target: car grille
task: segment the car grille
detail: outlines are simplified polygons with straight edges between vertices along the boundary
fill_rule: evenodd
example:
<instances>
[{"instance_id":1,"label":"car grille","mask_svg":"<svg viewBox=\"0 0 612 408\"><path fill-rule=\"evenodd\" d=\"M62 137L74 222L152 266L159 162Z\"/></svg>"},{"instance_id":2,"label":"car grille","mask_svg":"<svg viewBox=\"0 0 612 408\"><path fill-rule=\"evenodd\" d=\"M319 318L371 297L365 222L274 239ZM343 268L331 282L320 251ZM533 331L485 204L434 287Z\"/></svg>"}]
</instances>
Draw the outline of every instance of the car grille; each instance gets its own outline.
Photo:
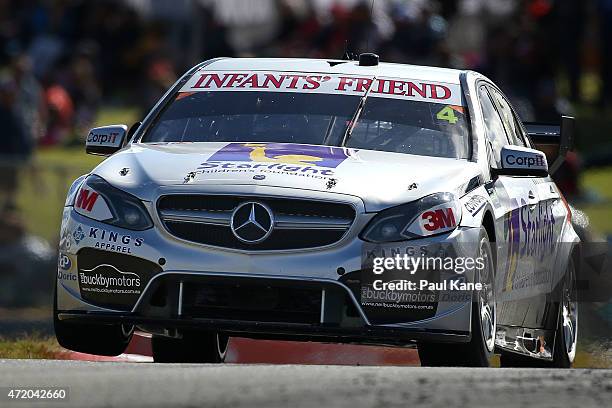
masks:
<instances>
[{"instance_id":1,"label":"car grille","mask_svg":"<svg viewBox=\"0 0 612 408\"><path fill-rule=\"evenodd\" d=\"M169 232L179 238L202 244L226 248L245 250L285 250L321 247L335 243L343 237L354 221L355 213L353 206L349 204L296 199L244 196L206 195L168 195L160 198L158 204L159 216ZM248 243L237 239L230 227L231 217L235 209L245 202L254 202L263 204L269 208L275 217L271 234L259 243Z\"/></svg>"},{"instance_id":2,"label":"car grille","mask_svg":"<svg viewBox=\"0 0 612 408\"><path fill-rule=\"evenodd\" d=\"M235 320L267 322L279 322L305 324L319 324L321 317L321 288L278 287L272 285L229 283L219 283L186 284L184 291L183 308L182 312L184 316L195 318Z\"/></svg>"}]
</instances>

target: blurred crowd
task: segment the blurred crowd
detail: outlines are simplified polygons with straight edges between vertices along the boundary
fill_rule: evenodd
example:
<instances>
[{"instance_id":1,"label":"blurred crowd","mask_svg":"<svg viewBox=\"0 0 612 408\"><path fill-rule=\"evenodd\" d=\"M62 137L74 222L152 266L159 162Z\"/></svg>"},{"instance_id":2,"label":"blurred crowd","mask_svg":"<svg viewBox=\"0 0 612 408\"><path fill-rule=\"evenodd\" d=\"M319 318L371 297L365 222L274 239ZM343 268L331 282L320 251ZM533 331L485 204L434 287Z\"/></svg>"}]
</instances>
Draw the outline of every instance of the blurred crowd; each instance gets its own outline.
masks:
<instances>
[{"instance_id":1,"label":"blurred crowd","mask_svg":"<svg viewBox=\"0 0 612 408\"><path fill-rule=\"evenodd\" d=\"M143 114L184 71L200 61L219 56L258 56L351 58L364 51L377 52L383 61L441 66L478 70L496 81L511 98L524 120L557 121L559 113L570 113L575 106L590 106L597 112L611 109L612 83L612 0L0 0L0 172L0 271L39 273L41 262L54 266L53 251L35 242L15 243L25 230L16 210L18 177L37 147L78 142L86 135L101 108L110 106L137 107ZM577 193L577 164L569 160L563 178L572 182L562 188L570 195ZM22 291L2 283L2 298ZM22 281L31 291L33 279ZM31 267L23 266L32 258Z\"/></svg>"},{"instance_id":2,"label":"blurred crowd","mask_svg":"<svg viewBox=\"0 0 612 408\"><path fill-rule=\"evenodd\" d=\"M282 56L338 58L368 50L377 52L387 61L476 69L496 80L514 100L525 119L556 120L558 113L570 110L571 102L585 101L605 105L612 86L612 0L231 0L0 0L0 122L11 130L11 140L2 144L5 153L27 156L36 144L48 145L64 141L89 126L101 104L118 103L149 108L178 75L198 61L217 56Z\"/></svg>"}]
</instances>

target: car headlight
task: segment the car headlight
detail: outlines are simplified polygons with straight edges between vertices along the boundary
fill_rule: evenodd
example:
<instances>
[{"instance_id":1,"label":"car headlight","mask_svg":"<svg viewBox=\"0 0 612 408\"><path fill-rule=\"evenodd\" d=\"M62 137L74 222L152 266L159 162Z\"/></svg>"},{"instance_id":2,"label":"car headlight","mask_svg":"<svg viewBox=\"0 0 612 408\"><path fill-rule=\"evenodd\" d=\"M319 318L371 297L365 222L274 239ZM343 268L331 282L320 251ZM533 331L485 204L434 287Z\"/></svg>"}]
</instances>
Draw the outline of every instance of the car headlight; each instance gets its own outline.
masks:
<instances>
[{"instance_id":1,"label":"car headlight","mask_svg":"<svg viewBox=\"0 0 612 408\"><path fill-rule=\"evenodd\" d=\"M430 236L447 232L456 228L462 218L461 205L452 193L437 193L425 197L417 201L395 207L382 211L372 219L363 231L360 237L366 241L378 243L404 241L415 238Z\"/></svg>"},{"instance_id":2,"label":"car headlight","mask_svg":"<svg viewBox=\"0 0 612 408\"><path fill-rule=\"evenodd\" d=\"M141 231L152 227L153 224L149 215L140 200L134 196L112 186L99 176L91 175L84 181L76 194L74 204L74 208L76 212L86 217L114 226L127 229Z\"/></svg>"}]
</instances>

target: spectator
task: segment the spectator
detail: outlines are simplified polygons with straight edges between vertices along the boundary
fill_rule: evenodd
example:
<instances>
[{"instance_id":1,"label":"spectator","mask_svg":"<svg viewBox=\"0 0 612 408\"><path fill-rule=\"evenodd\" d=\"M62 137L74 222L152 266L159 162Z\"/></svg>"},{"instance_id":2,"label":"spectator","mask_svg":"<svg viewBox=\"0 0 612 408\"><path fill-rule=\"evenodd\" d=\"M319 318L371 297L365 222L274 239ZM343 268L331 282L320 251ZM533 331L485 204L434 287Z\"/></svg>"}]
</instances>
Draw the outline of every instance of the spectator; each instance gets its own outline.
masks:
<instances>
[{"instance_id":1,"label":"spectator","mask_svg":"<svg viewBox=\"0 0 612 408\"><path fill-rule=\"evenodd\" d=\"M60 85L56 83L46 87L45 96L45 100L48 111L48 118L46 126L46 132L40 143L42 145L54 145L66 140L71 132L74 114L74 109L72 99L66 90Z\"/></svg>"},{"instance_id":2,"label":"spectator","mask_svg":"<svg viewBox=\"0 0 612 408\"><path fill-rule=\"evenodd\" d=\"M24 132L24 127L14 108L17 97L18 90L14 82L7 78L3 78L0 84L0 121L3 129L2 133L3 137L2 143L0 143L0 170L3 174L0 178L0 219L6 214L16 211L16 198L18 173L17 164L22 163L24 152L28 150L26 143L26 136Z\"/></svg>"},{"instance_id":3,"label":"spectator","mask_svg":"<svg viewBox=\"0 0 612 408\"><path fill-rule=\"evenodd\" d=\"M567 97L573 102L579 101L583 69L582 46L587 38L599 37L599 58L590 58L599 65L601 84L600 94L603 105L612 91L612 0L431 0L264 0L177 0L170 4L162 0L100 0L26 1L0 0L0 42L9 45L0 56L0 66L10 67L16 83L24 92L16 101L23 109L20 115L31 128L25 130L30 151L42 132L40 127L44 122L44 110L30 108L38 104L35 77L54 87L44 93L55 102L49 106L53 130L45 132L44 144L61 140L60 134L83 134L91 124L102 101L110 103L120 100L147 109L161 94L171 79L200 60L222 56L275 56L338 58L348 49L353 52L377 51L383 60L481 70L500 84L528 119L550 118L567 109L558 90L559 77L567 78ZM28 55L17 53L11 44L22 44ZM72 101L74 112L68 115L68 98ZM61 98L63 115L58 116L58 103ZM599 27L592 28L591 20L599 20ZM34 62L32 71L27 56Z\"/></svg>"},{"instance_id":4,"label":"spectator","mask_svg":"<svg viewBox=\"0 0 612 408\"><path fill-rule=\"evenodd\" d=\"M41 136L42 124L43 99L40 86L32 74L29 59L24 53L16 53L12 57L8 71L4 73L0 81L0 123L2 123L4 140L0 147L0 160L2 168L2 175L0 185L1 194L0 213L14 212L16 208L16 195L20 170L29 159L36 143Z\"/></svg>"},{"instance_id":5,"label":"spectator","mask_svg":"<svg viewBox=\"0 0 612 408\"><path fill-rule=\"evenodd\" d=\"M26 53L16 53L12 58L8 73L9 78L8 80L13 82L16 92L14 97L13 108L17 119L20 125L23 129L23 139L22 148L18 155L24 158L28 158L32 153L37 141L41 138L43 130L44 114L44 101L42 91L38 81L33 75L31 62Z\"/></svg>"}]
</instances>

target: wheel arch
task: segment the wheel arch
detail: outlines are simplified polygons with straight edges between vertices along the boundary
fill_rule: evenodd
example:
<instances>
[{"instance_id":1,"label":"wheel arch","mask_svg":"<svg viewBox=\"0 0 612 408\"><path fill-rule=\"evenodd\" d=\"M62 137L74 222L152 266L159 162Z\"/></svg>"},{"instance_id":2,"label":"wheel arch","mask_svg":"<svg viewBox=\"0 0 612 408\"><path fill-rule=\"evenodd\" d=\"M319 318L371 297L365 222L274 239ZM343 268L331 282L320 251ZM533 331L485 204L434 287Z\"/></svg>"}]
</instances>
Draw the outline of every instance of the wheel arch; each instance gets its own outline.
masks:
<instances>
[{"instance_id":1,"label":"wheel arch","mask_svg":"<svg viewBox=\"0 0 612 408\"><path fill-rule=\"evenodd\" d=\"M485 229L489 237L490 242L496 242L496 238L494 218L491 212L492 211L486 210L483 215L482 221L482 225Z\"/></svg>"}]
</instances>

